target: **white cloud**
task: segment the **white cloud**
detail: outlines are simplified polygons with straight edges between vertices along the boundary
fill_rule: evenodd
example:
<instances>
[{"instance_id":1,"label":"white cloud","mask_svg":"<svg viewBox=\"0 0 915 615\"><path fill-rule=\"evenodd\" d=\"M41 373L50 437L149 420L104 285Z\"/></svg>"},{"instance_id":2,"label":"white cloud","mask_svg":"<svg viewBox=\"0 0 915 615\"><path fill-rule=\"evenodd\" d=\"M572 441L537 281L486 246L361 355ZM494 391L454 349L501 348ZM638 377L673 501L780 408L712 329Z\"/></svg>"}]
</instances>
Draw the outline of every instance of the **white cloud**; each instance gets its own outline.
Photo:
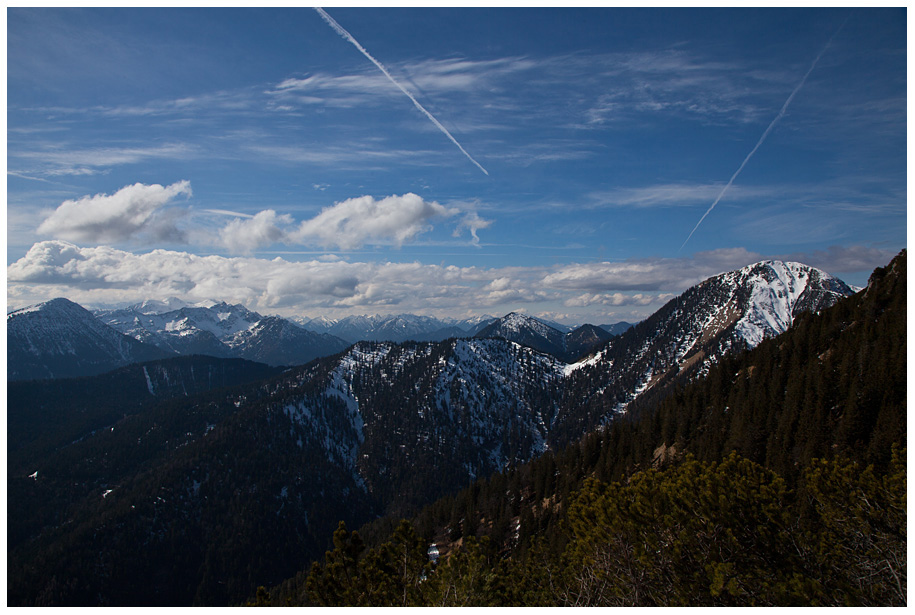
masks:
<instances>
[{"instance_id":1,"label":"white cloud","mask_svg":"<svg viewBox=\"0 0 915 615\"><path fill-rule=\"evenodd\" d=\"M457 313L492 306L507 312L529 302L550 298L535 287L542 270L517 268L490 269L405 263L349 262L319 258L303 262L249 257L201 256L184 252L159 250L138 254L106 246L83 248L64 241L53 240L36 243L25 256L7 267L9 303L16 307L62 295L87 306L177 296L190 301L213 299L242 303L252 309L303 314L307 312L327 314L366 313L394 305L398 311L425 313Z\"/></svg>"},{"instance_id":2,"label":"white cloud","mask_svg":"<svg viewBox=\"0 0 915 615\"><path fill-rule=\"evenodd\" d=\"M90 175L107 173L110 167L129 164L135 164L150 160L168 160L185 159L195 154L195 148L184 144L167 144L156 147L102 147L86 149L69 149L66 144L50 143L28 143L26 147L32 148L21 150L11 146L10 160L23 159L37 166L22 172L47 176L78 175Z\"/></svg>"},{"instance_id":3,"label":"white cloud","mask_svg":"<svg viewBox=\"0 0 915 615\"><path fill-rule=\"evenodd\" d=\"M761 255L738 248L698 253L689 258L630 259L618 262L578 263L561 266L544 276L541 283L545 288L598 294L619 291L651 291L668 290L681 291L719 273L738 268L762 259Z\"/></svg>"},{"instance_id":4,"label":"white cloud","mask_svg":"<svg viewBox=\"0 0 915 615\"><path fill-rule=\"evenodd\" d=\"M113 194L98 194L65 201L38 226L37 233L68 241L112 244L136 241L167 241L221 247L233 253L249 253L275 243L296 244L348 250L369 244L402 246L432 228L432 220L456 216L462 209L425 200L412 192L378 199L368 195L349 199L323 209L318 215L295 226L293 217L268 208L253 215L216 208L199 210L210 216L230 216L234 219L218 228L202 224L199 216L190 216L188 208L172 205L177 196L191 196L190 182L182 181L168 186L136 184L122 188ZM465 229L469 229L474 245L480 241L476 231L492 224L471 212L466 214L454 233L456 237Z\"/></svg>"},{"instance_id":5,"label":"white cloud","mask_svg":"<svg viewBox=\"0 0 915 615\"><path fill-rule=\"evenodd\" d=\"M249 253L261 247L285 240L286 232L279 225L291 225L293 221L292 217L287 214L279 215L272 209L264 210L249 218L244 219L238 218L231 221L219 231L220 244L231 251L236 253L240 252Z\"/></svg>"},{"instance_id":6,"label":"white cloud","mask_svg":"<svg viewBox=\"0 0 915 615\"><path fill-rule=\"evenodd\" d=\"M669 293L653 294L637 293L633 294L617 293L587 293L574 297L570 297L564 301L564 305L568 307L589 307L594 305L619 307L620 306L646 306L654 304L662 304L675 296Z\"/></svg>"},{"instance_id":7,"label":"white cloud","mask_svg":"<svg viewBox=\"0 0 915 615\"><path fill-rule=\"evenodd\" d=\"M578 314L578 323L625 319L631 321L645 318L678 293L707 278L763 258L742 249L719 250L677 259L644 259L613 263L573 264L550 267L513 267L491 268L427 265L416 262L351 262L323 257L301 262L250 257L201 256L184 252L160 250L139 254L104 246L83 248L64 241L53 240L35 243L25 256L7 267L9 307L20 307L62 295L87 306L177 297L190 301L219 300L242 304L260 312L336 317L352 314L409 312L444 316L490 313L501 314L524 309L533 313L547 313L559 307ZM815 265L817 259L848 267L866 267L882 253L873 249L849 247L811 255L791 255L797 260ZM886 265L889 255L874 265Z\"/></svg>"},{"instance_id":8,"label":"white cloud","mask_svg":"<svg viewBox=\"0 0 915 615\"><path fill-rule=\"evenodd\" d=\"M487 220L480 218L476 212L468 212L463 218L453 233L453 237L459 237L465 228L469 231L472 237L472 241L473 245L478 245L480 240L476 231L487 228L492 224L492 220Z\"/></svg>"},{"instance_id":9,"label":"white cloud","mask_svg":"<svg viewBox=\"0 0 915 615\"><path fill-rule=\"evenodd\" d=\"M869 272L890 262L896 255L898 251L862 246L832 246L825 250L818 250L811 253L796 253L779 256L779 260L802 262L811 266L819 268L835 275L840 273Z\"/></svg>"},{"instance_id":10,"label":"white cloud","mask_svg":"<svg viewBox=\"0 0 915 615\"><path fill-rule=\"evenodd\" d=\"M74 241L102 243L111 243L127 241L139 235L146 235L151 239L177 239L181 234L175 223L182 213L168 211L167 206L178 196L191 196L190 182L184 180L166 187L158 184L146 185L139 183L122 188L112 195L98 194L65 201L47 218L38 227L38 233Z\"/></svg>"},{"instance_id":11,"label":"white cloud","mask_svg":"<svg viewBox=\"0 0 915 615\"><path fill-rule=\"evenodd\" d=\"M246 257L201 256L184 252L156 250L141 255L105 246L84 248L62 241L46 241L35 244L23 258L7 267L11 295L22 295L27 289L19 285L34 285L32 291L40 293L42 287L49 286L52 293L65 289L68 297L97 297L99 301L125 300L179 296L192 300L217 298L257 307L283 304L294 297L300 300L307 296L318 304L332 302L335 298L352 296L365 273L365 266L340 262L314 262L292 263L279 259L270 260Z\"/></svg>"},{"instance_id":12,"label":"white cloud","mask_svg":"<svg viewBox=\"0 0 915 615\"><path fill-rule=\"evenodd\" d=\"M344 249L353 249L369 243L392 243L399 247L431 228L429 222L436 217L448 217L457 213L457 209L449 209L435 202L428 202L412 192L399 196L392 196L377 200L371 196L364 196L343 201L325 209L315 217L302 223L292 235L294 240L304 243L315 243L326 247L334 246Z\"/></svg>"}]
</instances>

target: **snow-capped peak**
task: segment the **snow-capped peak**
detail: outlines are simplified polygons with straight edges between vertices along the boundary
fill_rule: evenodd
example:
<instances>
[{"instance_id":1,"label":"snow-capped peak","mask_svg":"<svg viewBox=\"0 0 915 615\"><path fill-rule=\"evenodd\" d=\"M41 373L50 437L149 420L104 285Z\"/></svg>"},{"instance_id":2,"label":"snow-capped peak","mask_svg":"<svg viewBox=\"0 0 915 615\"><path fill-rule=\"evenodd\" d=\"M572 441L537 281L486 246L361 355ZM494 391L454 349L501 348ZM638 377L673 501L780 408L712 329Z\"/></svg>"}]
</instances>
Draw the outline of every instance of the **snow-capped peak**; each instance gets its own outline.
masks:
<instances>
[{"instance_id":1,"label":"snow-capped peak","mask_svg":"<svg viewBox=\"0 0 915 615\"><path fill-rule=\"evenodd\" d=\"M804 311L816 311L835 302L838 298L852 294L853 290L835 277L821 270L797 262L763 261L725 275L733 277L733 282L749 292L743 315L735 326L739 336L751 347L758 345L764 338L785 332L792 325L796 315Z\"/></svg>"}]
</instances>

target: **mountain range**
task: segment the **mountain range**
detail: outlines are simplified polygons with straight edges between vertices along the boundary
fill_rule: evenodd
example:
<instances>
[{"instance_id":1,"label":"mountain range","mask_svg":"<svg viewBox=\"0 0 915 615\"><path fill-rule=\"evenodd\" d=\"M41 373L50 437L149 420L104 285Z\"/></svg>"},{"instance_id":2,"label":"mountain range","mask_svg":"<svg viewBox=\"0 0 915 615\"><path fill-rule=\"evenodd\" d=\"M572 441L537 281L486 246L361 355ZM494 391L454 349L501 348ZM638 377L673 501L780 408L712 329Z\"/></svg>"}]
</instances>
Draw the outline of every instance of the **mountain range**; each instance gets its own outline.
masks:
<instances>
[{"instance_id":1,"label":"mountain range","mask_svg":"<svg viewBox=\"0 0 915 615\"><path fill-rule=\"evenodd\" d=\"M357 341L440 341L450 338L504 336L570 361L613 335L605 329L621 330L629 326L626 322L599 328L587 325L573 331L554 323L550 325L536 319L518 316L531 323L533 334L502 331L500 323L510 322L515 315L501 319L485 316L457 321L405 314L393 316L352 316L336 321L321 319L288 319L277 316L264 316L240 306L217 302L189 305L177 299L144 302L123 308L88 311L64 298L54 300L12 312L8 315L10 380L85 376L94 375L138 361L174 356L203 355L224 358L238 358L279 366L297 365L340 352Z\"/></svg>"},{"instance_id":2,"label":"mountain range","mask_svg":"<svg viewBox=\"0 0 915 615\"><path fill-rule=\"evenodd\" d=\"M354 526L382 514L404 515L483 476L565 446L623 413L634 400L702 375L728 351L750 347L789 328L801 311L825 309L853 291L823 271L791 263L765 262L712 278L678 296L649 318L608 341L596 326L565 333L517 312L489 323L474 336L431 342L359 342L342 351L291 369L267 372L246 384L236 364L229 371L218 366L224 359L195 356L160 359L102 376L62 381L53 388L41 381L10 383L8 420L16 446L9 449L11 567L16 567L15 603L110 604L233 604L251 594L251 583L285 579L301 560L324 552L326 538L340 519ZM269 330L263 317L224 303L205 308L184 306L161 313L142 314L156 306L99 314L153 340L165 330L167 342L210 335L229 349L236 340ZM8 328L28 342L15 352L49 347L60 355L79 346L41 339L41 333L66 337L98 320L65 299L8 315ZM597 340L597 347L570 361L571 346ZM103 566L109 576L83 575L81 560ZM120 344L144 344L105 325ZM145 544L143 561L134 561L131 544ZM73 556L60 562L52 554L63 547ZM144 586L117 580L150 578ZM67 322L54 330L46 325L57 318ZM69 589L52 580L70 578Z\"/></svg>"},{"instance_id":3,"label":"mountain range","mask_svg":"<svg viewBox=\"0 0 915 615\"><path fill-rule=\"evenodd\" d=\"M231 305L221 302L208 306L185 306L162 312L160 305L147 303L115 310L100 310L95 312L99 320L126 335L178 355L201 354L210 356L241 358L273 365L292 365L305 363L315 358L337 353L350 344L329 334L315 333L277 316L263 316L240 305Z\"/></svg>"},{"instance_id":4,"label":"mountain range","mask_svg":"<svg viewBox=\"0 0 915 615\"><path fill-rule=\"evenodd\" d=\"M317 332L330 334L353 343L360 341L389 341L393 342L416 341L440 341L453 337L464 337L473 336L479 329L497 319L491 316L482 316L459 320L453 319L444 319L407 314L389 316L375 315L355 315L336 320L321 318L305 319L295 319L304 328Z\"/></svg>"}]
</instances>

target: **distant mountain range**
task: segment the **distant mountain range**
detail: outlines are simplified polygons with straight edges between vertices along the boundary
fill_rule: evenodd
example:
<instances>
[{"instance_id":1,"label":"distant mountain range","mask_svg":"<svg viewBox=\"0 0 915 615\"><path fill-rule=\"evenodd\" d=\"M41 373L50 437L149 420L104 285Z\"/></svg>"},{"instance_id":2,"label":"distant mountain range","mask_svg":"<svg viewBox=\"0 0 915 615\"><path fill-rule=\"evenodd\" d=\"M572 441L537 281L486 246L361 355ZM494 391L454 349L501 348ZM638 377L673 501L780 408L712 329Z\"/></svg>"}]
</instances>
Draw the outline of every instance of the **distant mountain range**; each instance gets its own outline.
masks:
<instances>
[{"instance_id":1,"label":"distant mountain range","mask_svg":"<svg viewBox=\"0 0 915 615\"><path fill-rule=\"evenodd\" d=\"M452 320L405 314L390 316L352 316L339 320L317 319L288 319L277 316L264 316L240 306L219 302L190 305L178 299L147 301L123 308L95 310L91 313L67 299L58 299L12 312L8 316L10 352L9 380L52 378L94 375L136 362L172 356L202 355L223 358L239 358L275 366L304 364L316 358L338 353L357 341L440 341L450 338L479 336L483 329L490 331L485 336L502 336L569 360L613 336L600 328L586 325L589 335L562 333L557 326L524 316L537 330L523 339L499 328L508 320L489 316ZM607 326L617 330L627 323ZM550 341L568 336L569 341Z\"/></svg>"},{"instance_id":2,"label":"distant mountain range","mask_svg":"<svg viewBox=\"0 0 915 615\"><path fill-rule=\"evenodd\" d=\"M123 309L113 310L99 310L94 313L101 321L122 333L178 355L200 354L209 356L241 358L273 365L292 365L305 363L317 357L330 355L345 349L350 343L330 335L312 332L278 316L263 316L240 305L230 305L223 302L206 307L187 305L160 313L161 305L148 302Z\"/></svg>"},{"instance_id":3,"label":"distant mountain range","mask_svg":"<svg viewBox=\"0 0 915 615\"><path fill-rule=\"evenodd\" d=\"M482 316L460 320L444 319L408 314L380 316L355 315L336 320L322 318L306 319L295 319L304 328L317 332L330 334L352 343L360 341L389 341L393 342L416 341L440 341L453 337L471 337L481 328L498 319L491 316Z\"/></svg>"}]
</instances>

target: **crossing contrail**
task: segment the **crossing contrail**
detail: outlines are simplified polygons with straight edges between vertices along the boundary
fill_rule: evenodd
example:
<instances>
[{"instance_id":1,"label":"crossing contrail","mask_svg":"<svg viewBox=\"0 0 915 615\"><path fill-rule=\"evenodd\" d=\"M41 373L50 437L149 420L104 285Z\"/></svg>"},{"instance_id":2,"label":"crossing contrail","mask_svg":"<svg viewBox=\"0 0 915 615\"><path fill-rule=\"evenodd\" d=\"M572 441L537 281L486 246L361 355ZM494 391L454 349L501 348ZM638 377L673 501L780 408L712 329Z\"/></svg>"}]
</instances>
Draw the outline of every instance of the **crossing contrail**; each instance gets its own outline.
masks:
<instances>
[{"instance_id":1,"label":"crossing contrail","mask_svg":"<svg viewBox=\"0 0 915 615\"><path fill-rule=\"evenodd\" d=\"M488 171L484 168L471 156L439 121L417 101L415 97L398 82L393 77L383 65L377 60L346 30L338 23L325 11L319 7L314 7L321 17L341 36L351 43L367 58L396 86L408 97L418 109L428 117L430 121L454 143L465 156L485 174L489 175Z\"/></svg>"},{"instance_id":2,"label":"crossing contrail","mask_svg":"<svg viewBox=\"0 0 915 615\"><path fill-rule=\"evenodd\" d=\"M847 21L847 18L829 40L817 56L799 83L791 93L781 108L779 112L766 129L756 144L738 168L710 206L697 223L681 246L678 252L680 252L704 220L715 207L755 153L765 140L776 124L785 114L788 107L796 95L804 85L819 61Z\"/></svg>"}]
</instances>

